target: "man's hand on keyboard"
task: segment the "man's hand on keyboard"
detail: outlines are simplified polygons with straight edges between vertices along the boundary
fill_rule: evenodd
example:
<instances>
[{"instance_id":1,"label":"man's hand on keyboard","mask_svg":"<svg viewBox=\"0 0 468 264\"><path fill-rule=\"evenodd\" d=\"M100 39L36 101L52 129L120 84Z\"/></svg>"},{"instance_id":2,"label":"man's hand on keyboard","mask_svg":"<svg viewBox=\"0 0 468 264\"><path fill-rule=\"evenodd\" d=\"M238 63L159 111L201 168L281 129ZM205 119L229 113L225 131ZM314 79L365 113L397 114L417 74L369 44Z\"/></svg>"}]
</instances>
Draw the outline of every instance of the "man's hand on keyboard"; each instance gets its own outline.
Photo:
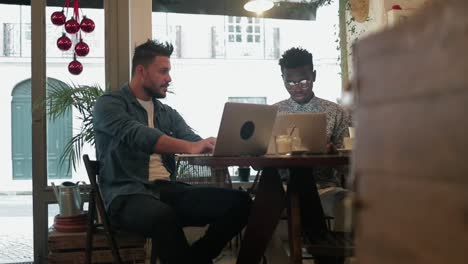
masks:
<instances>
[{"instance_id":1,"label":"man's hand on keyboard","mask_svg":"<svg viewBox=\"0 0 468 264\"><path fill-rule=\"evenodd\" d=\"M213 152L216 141L216 138L212 137L211 137L195 142L193 142L191 154L198 154L211 153Z\"/></svg>"}]
</instances>

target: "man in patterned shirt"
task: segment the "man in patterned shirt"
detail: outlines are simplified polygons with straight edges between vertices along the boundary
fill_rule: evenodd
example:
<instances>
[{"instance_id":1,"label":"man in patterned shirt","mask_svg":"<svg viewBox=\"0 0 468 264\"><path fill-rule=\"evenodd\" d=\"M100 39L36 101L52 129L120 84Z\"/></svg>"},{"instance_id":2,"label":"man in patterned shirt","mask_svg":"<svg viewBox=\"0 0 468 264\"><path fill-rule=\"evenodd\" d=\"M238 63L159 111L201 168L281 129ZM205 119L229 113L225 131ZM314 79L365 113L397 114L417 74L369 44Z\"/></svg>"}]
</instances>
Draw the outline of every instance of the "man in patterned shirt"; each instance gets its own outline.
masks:
<instances>
[{"instance_id":1,"label":"man in patterned shirt","mask_svg":"<svg viewBox=\"0 0 468 264\"><path fill-rule=\"evenodd\" d=\"M279 111L289 113L314 112L326 112L327 126L326 130L327 134L328 149L332 151L337 148L343 148L343 138L349 135L348 128L350 124L350 120L348 115L341 106L335 103L316 97L313 91L313 87L316 76L316 72L314 69L312 54L306 50L301 48L291 48L283 53L282 57L279 62L285 87L290 95L290 98L274 104L279 106ZM314 171L314 176L318 187L323 208L326 215L335 217L335 228L339 229L343 222L343 208L342 203L348 190L343 189L342 182L338 172L330 168L319 168Z\"/></svg>"}]
</instances>

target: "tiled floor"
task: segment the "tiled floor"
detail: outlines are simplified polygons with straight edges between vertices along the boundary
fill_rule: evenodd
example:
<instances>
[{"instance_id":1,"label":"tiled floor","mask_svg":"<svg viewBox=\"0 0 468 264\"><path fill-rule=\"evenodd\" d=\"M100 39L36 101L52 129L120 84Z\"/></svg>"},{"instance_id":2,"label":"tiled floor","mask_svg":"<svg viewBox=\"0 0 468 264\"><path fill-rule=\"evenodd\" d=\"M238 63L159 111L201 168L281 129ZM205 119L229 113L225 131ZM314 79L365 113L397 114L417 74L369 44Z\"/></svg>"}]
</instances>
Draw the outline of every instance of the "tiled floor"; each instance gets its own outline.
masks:
<instances>
[{"instance_id":1,"label":"tiled floor","mask_svg":"<svg viewBox=\"0 0 468 264\"><path fill-rule=\"evenodd\" d=\"M267 264L279 264L290 263L286 252L283 248L287 247L287 243L283 242L287 239L287 228L286 223L280 223L271 240L266 250L265 255L267 259ZM236 248L229 248L228 246L213 263L218 264L236 264L236 259L237 253ZM189 241L195 241L198 237L202 236L204 232L204 228L188 228L184 230ZM311 259L303 260L303 264L312 264L315 262ZM352 259L348 259L345 264L351 264L356 263ZM235 247L235 243L232 244Z\"/></svg>"},{"instance_id":2,"label":"tiled floor","mask_svg":"<svg viewBox=\"0 0 468 264\"><path fill-rule=\"evenodd\" d=\"M267 249L266 255L268 264L280 264L287 263L288 261L287 257L282 248L282 245L279 238L274 241L278 243L270 243ZM231 247L226 247L224 251L220 255L217 259L214 260L214 263L219 264L236 264L237 249L236 247L237 243L233 242ZM204 228L186 228L184 230L189 241L194 242L198 237L202 236L204 232ZM310 264L314 262L304 262L306 264Z\"/></svg>"},{"instance_id":3,"label":"tiled floor","mask_svg":"<svg viewBox=\"0 0 468 264\"><path fill-rule=\"evenodd\" d=\"M20 196L11 197L9 196L0 196L0 263L7 263L30 262L33 258L33 241L32 202L32 197ZM277 242L288 237L285 231L287 227L282 227L283 230L274 236L276 239L268 246L267 253L268 264L280 264L289 262L280 242ZM230 264L236 262L235 253L227 248L215 262L217 264ZM195 236L191 238L192 240L203 234L204 230L201 228ZM49 216L49 223L53 223L53 216L58 212L54 211ZM305 264L312 264L314 261L304 261Z\"/></svg>"},{"instance_id":4,"label":"tiled floor","mask_svg":"<svg viewBox=\"0 0 468 264\"><path fill-rule=\"evenodd\" d=\"M221 260L214 262L217 264L235 264L236 262L234 258L222 258L224 259L219 259ZM312 260L308 261L310 260L305 260L304 259L303 264L313 264L314 262Z\"/></svg>"},{"instance_id":5,"label":"tiled floor","mask_svg":"<svg viewBox=\"0 0 468 264\"><path fill-rule=\"evenodd\" d=\"M236 262L236 258L232 255L228 253L224 254L221 254L221 256L213 262L216 264L235 264ZM283 264L285 263L289 263L286 261L279 261L274 259L270 259L269 261L268 259L268 264L279 263L277 264L281 263ZM303 264L314 264L314 261L312 260L303 260ZM351 259L347 259L345 263L346 264L354 264L355 262L355 260Z\"/></svg>"},{"instance_id":6,"label":"tiled floor","mask_svg":"<svg viewBox=\"0 0 468 264\"><path fill-rule=\"evenodd\" d=\"M280 224L268 246L266 250L265 255L267 259L267 264L279 264L290 263L285 249L289 246L285 240L287 236L281 229L283 229ZM236 251L226 248L219 257L215 260L215 264L236 264ZM344 264L355 264L356 260L353 258L348 258ZM314 264L313 259L304 259L302 263L305 264ZM303 252L303 256L307 253Z\"/></svg>"},{"instance_id":7,"label":"tiled floor","mask_svg":"<svg viewBox=\"0 0 468 264\"><path fill-rule=\"evenodd\" d=\"M222 254L219 258L214 261L215 264L235 264L236 262L236 258L228 253L226 254ZM303 260L303 264L314 264L314 261L312 260ZM286 262L280 262L273 260L269 259L268 264L277 263L288 263ZM348 260L347 260L346 264L350 264L355 263L350 259Z\"/></svg>"}]
</instances>

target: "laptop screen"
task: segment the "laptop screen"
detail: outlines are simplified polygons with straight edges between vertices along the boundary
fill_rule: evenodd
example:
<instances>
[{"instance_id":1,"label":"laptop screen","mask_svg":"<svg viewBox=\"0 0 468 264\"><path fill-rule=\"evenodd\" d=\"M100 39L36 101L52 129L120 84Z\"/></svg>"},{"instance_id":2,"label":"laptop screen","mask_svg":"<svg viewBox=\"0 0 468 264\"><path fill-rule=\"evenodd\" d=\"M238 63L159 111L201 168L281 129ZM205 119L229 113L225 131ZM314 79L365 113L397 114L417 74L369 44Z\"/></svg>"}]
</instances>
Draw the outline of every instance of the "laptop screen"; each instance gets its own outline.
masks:
<instances>
[{"instance_id":1,"label":"laptop screen","mask_svg":"<svg viewBox=\"0 0 468 264\"><path fill-rule=\"evenodd\" d=\"M266 154L278 110L278 106L227 102L224 108L213 156L260 156Z\"/></svg>"},{"instance_id":2,"label":"laptop screen","mask_svg":"<svg viewBox=\"0 0 468 264\"><path fill-rule=\"evenodd\" d=\"M325 153L326 149L327 136L326 133L326 113L316 112L318 113L281 113L277 115L275 124L268 149L268 154L275 154L276 152L275 136L290 134L292 129L293 136L299 137L305 152L310 153Z\"/></svg>"}]
</instances>

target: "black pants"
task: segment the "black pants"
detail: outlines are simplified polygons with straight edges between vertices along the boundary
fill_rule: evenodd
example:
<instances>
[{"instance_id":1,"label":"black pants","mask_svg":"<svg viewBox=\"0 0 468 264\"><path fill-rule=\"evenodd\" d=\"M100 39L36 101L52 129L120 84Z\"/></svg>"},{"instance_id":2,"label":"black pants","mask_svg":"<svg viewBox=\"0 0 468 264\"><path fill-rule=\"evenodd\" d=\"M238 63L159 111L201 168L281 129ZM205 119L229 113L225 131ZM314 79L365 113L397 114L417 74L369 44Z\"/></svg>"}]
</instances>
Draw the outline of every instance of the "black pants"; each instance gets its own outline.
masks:
<instances>
[{"instance_id":1,"label":"black pants","mask_svg":"<svg viewBox=\"0 0 468 264\"><path fill-rule=\"evenodd\" d=\"M159 200L149 195L137 194L117 197L111 204L109 213L112 225L124 230L136 232L152 238L152 242L156 244L158 255L163 262L172 264L185 263L203 264L212 263L212 259L219 255L224 247L235 235L239 233L246 224L250 212L251 200L248 194L244 192L230 189L207 187L197 187L175 182L158 181L151 186L152 190L160 196ZM186 226L204 226L210 225L204 236L190 246L186 239L182 228Z\"/></svg>"}]
</instances>

